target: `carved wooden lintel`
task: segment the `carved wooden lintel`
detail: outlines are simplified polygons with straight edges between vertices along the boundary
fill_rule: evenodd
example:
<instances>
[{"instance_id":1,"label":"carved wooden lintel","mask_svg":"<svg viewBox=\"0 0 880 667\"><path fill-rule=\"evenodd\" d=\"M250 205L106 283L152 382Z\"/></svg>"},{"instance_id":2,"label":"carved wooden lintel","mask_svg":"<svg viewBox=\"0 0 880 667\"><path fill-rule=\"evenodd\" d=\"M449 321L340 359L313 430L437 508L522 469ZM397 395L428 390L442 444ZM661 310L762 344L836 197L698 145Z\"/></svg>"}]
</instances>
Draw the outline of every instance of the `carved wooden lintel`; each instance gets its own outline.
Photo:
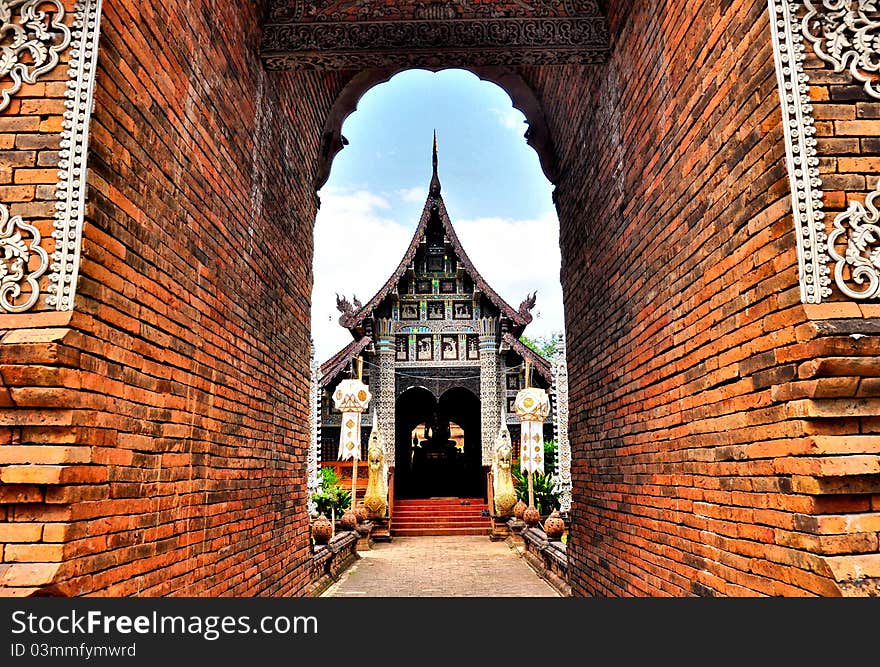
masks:
<instances>
[{"instance_id":1,"label":"carved wooden lintel","mask_svg":"<svg viewBox=\"0 0 880 667\"><path fill-rule=\"evenodd\" d=\"M563 2L525 1L504 3L426 2L398 3L393 12L381 3L339 2L325 3L319 11L314 3L285 0L276 0L265 25L262 46L263 58L268 69L320 68L325 69L362 69L392 67L453 67L573 64L586 64L604 62L610 41L607 22L594 1L567 0Z\"/></svg>"}]
</instances>

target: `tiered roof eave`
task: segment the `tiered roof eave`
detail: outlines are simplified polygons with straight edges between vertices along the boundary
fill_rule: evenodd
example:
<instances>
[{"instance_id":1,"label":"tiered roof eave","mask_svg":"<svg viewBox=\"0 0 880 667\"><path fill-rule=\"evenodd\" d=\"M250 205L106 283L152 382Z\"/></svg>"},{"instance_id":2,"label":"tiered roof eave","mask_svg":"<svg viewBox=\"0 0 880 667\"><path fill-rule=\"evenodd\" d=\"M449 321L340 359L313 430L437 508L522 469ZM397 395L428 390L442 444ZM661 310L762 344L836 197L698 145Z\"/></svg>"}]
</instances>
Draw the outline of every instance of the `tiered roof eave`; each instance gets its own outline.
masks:
<instances>
[{"instance_id":1,"label":"tiered roof eave","mask_svg":"<svg viewBox=\"0 0 880 667\"><path fill-rule=\"evenodd\" d=\"M533 320L525 301L519 309L515 309L494 290L476 268L465 251L451 221L442 196L438 192L427 197L420 220L408 247L397 268L372 298L358 310L350 313L344 313L340 318L340 324L350 330L355 340L364 336L363 324L381 304L394 290L413 262L417 251L426 234L428 224L434 212L438 215L447 238L451 244L461 267L465 270L477 289L501 312L502 316L509 318L517 336L522 334L527 325Z\"/></svg>"}]
</instances>

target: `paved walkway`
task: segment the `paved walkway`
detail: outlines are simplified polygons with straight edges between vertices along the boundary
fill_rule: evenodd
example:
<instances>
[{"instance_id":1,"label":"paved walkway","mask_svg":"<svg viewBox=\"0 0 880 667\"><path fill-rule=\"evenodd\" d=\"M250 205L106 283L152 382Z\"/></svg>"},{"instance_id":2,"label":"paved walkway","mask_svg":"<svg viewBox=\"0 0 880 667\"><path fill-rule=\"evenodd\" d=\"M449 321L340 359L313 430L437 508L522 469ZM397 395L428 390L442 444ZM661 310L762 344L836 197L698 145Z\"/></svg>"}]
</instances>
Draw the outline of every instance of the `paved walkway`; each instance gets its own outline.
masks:
<instances>
[{"instance_id":1,"label":"paved walkway","mask_svg":"<svg viewBox=\"0 0 880 667\"><path fill-rule=\"evenodd\" d=\"M557 597L555 590L539 577L520 556L503 542L492 542L485 536L455 536L451 537L397 537L390 543L377 543L371 550L360 552L361 558L335 583L322 595L333 597Z\"/></svg>"}]
</instances>

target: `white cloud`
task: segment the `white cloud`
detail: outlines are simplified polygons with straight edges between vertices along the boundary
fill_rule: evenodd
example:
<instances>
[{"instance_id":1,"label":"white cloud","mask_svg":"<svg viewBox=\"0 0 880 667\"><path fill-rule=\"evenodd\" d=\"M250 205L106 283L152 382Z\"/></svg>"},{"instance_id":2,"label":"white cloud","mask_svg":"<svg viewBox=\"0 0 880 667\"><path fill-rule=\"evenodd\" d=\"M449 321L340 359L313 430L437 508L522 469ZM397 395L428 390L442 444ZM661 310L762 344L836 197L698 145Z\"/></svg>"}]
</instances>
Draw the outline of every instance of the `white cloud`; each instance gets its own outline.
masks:
<instances>
[{"instance_id":1,"label":"white cloud","mask_svg":"<svg viewBox=\"0 0 880 667\"><path fill-rule=\"evenodd\" d=\"M427 188L423 186L416 186L414 187L397 190L396 194L402 201L410 203L423 203L427 196Z\"/></svg>"},{"instance_id":2,"label":"white cloud","mask_svg":"<svg viewBox=\"0 0 880 667\"><path fill-rule=\"evenodd\" d=\"M324 361L352 340L351 335L338 324L339 313L336 307L336 292L350 298L355 295L364 303L375 294L396 267L403 255L414 230L405 228L381 213L391 206L385 198L365 190L353 190L325 187L320 194L322 204L316 220L314 282L312 298L312 335L315 342L317 360Z\"/></svg>"},{"instance_id":3,"label":"white cloud","mask_svg":"<svg viewBox=\"0 0 880 667\"><path fill-rule=\"evenodd\" d=\"M365 188L358 189L354 188L341 188L329 186L320 191L321 207L318 217L318 221L324 216L335 216L341 214L371 214L373 209L387 209L391 208L390 204L384 196L370 192Z\"/></svg>"},{"instance_id":4,"label":"white cloud","mask_svg":"<svg viewBox=\"0 0 880 667\"><path fill-rule=\"evenodd\" d=\"M508 109L502 109L494 108L489 111L495 116L502 127L512 130L520 130L525 132L525 116L518 110L512 107Z\"/></svg>"},{"instance_id":5,"label":"white cloud","mask_svg":"<svg viewBox=\"0 0 880 667\"><path fill-rule=\"evenodd\" d=\"M560 269L559 226L555 213L550 211L536 220L514 220L494 217L458 221L453 223L465 250L477 269L495 290L516 309L530 292L537 290L537 303L532 312L534 319L525 332L532 338L564 330L564 316L561 286L559 280Z\"/></svg>"}]
</instances>

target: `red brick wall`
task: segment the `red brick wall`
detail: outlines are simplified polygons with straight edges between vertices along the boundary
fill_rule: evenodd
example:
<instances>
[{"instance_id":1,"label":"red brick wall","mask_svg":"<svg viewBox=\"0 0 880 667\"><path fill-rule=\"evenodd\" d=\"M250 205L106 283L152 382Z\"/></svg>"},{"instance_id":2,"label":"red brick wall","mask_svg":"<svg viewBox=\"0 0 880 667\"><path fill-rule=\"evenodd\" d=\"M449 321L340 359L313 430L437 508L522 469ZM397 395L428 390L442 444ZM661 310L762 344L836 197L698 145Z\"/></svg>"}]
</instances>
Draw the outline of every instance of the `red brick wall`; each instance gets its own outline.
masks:
<instances>
[{"instance_id":1,"label":"red brick wall","mask_svg":"<svg viewBox=\"0 0 880 667\"><path fill-rule=\"evenodd\" d=\"M607 2L615 39L608 65L522 70L544 107L563 173L558 190L571 379L575 498L570 548L573 589L581 595L852 594L877 590L880 503L880 397L876 306L801 307L776 84L765 0L634 3ZM345 75L267 74L258 60L259 12L246 2L141 3L125 0L105 5L91 150L89 204L76 313L0 316L0 585L4 594L278 595L303 593L309 576L304 467L307 427L308 327L314 194L311 185L324 121ZM21 93L0 119L7 155L1 170L4 200L38 219L49 214L55 176L34 171L52 165L59 122L62 68ZM869 187L870 161L876 145L873 127L844 125L873 115L875 105L846 96L849 84L826 73L813 92L831 101L817 113L823 172L843 175L827 181L830 207L844 204L840 193Z\"/></svg>"},{"instance_id":2,"label":"red brick wall","mask_svg":"<svg viewBox=\"0 0 880 667\"><path fill-rule=\"evenodd\" d=\"M310 180L323 121L337 88L332 77L266 74L258 58L258 18L252 2L145 3L105 2L91 146L89 207L75 315L19 315L9 326L59 325L55 328L10 331L0 347L4 410L0 466L1 587L8 594L189 595L284 595L302 593L308 583L308 525L305 510L305 465L312 237L316 201ZM25 90L1 119L6 144L22 148L0 173L4 181L22 185L4 186L3 201L34 197L33 168L50 163L55 153L41 151L53 137L32 134L58 120L55 100L31 102L37 88Z\"/></svg>"},{"instance_id":3,"label":"red brick wall","mask_svg":"<svg viewBox=\"0 0 880 667\"><path fill-rule=\"evenodd\" d=\"M855 80L849 71L835 72L832 66L816 56L811 43L805 40L806 54L805 70L810 79L810 95L815 123L819 168L822 175L825 207L830 221L836 213L846 209L851 200L864 202L866 194L876 189L880 175L880 101L867 95L863 84ZM872 316L880 316L880 306L869 311Z\"/></svg>"},{"instance_id":4,"label":"red brick wall","mask_svg":"<svg viewBox=\"0 0 880 667\"><path fill-rule=\"evenodd\" d=\"M880 477L878 406L876 396L878 336L850 337L880 330L855 304L805 309L799 302L795 245L766 1L608 3L615 44L609 64L589 72L572 68L528 74L543 101L565 174L558 190L570 370L575 499L570 549L573 589L581 595L828 595L876 590ZM868 113L872 107L845 104L826 113Z\"/></svg>"}]
</instances>

